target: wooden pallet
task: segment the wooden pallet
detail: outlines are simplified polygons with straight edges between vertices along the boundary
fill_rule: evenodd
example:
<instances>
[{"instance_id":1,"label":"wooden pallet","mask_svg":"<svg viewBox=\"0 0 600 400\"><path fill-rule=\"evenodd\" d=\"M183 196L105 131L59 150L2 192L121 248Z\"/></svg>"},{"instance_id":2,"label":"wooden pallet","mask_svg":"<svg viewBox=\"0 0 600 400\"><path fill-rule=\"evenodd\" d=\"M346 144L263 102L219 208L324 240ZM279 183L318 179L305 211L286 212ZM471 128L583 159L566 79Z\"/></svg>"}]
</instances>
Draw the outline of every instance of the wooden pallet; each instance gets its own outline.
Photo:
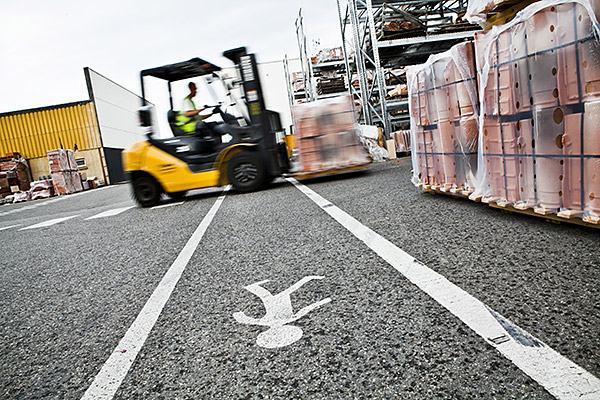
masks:
<instances>
[{"instance_id":1,"label":"wooden pallet","mask_svg":"<svg viewBox=\"0 0 600 400\"><path fill-rule=\"evenodd\" d=\"M329 169L318 171L312 171L308 172L302 171L290 174L284 174L285 177L292 177L299 180L308 179L318 177L334 175L340 174L348 172L357 171L365 169L370 165L370 162L368 163L352 166L339 168Z\"/></svg>"},{"instance_id":2,"label":"wooden pallet","mask_svg":"<svg viewBox=\"0 0 600 400\"><path fill-rule=\"evenodd\" d=\"M428 185L421 185L421 189L426 192L432 194L440 194L454 198L467 199L486 204L495 209L498 209L510 214L514 213L527 215L545 219L548 222L557 224L566 223L582 226L595 229L600 229L600 220L592 218L581 218L583 211L572 211L560 212L557 214L541 208L534 209L528 208L517 208L507 203L503 203L492 199L481 199L481 197L475 199L464 192L451 191L445 192L433 189Z\"/></svg>"}]
</instances>

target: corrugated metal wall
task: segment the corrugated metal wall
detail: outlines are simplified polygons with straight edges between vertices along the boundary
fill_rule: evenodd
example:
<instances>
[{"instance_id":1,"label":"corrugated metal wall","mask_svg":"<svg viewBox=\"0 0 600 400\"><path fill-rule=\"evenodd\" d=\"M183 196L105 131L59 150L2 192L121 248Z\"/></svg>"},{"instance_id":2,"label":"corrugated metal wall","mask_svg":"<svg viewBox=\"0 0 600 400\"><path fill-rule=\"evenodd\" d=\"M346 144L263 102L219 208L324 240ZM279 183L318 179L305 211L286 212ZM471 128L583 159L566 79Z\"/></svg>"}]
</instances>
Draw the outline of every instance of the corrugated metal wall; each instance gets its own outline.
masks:
<instances>
[{"instance_id":1,"label":"corrugated metal wall","mask_svg":"<svg viewBox=\"0 0 600 400\"><path fill-rule=\"evenodd\" d=\"M27 159L45 157L47 150L59 148L73 148L76 144L79 150L87 150L101 147L101 143L98 125L93 102L89 101L73 103L50 107L3 114L0 114L0 156L12 152L19 152Z\"/></svg>"}]
</instances>

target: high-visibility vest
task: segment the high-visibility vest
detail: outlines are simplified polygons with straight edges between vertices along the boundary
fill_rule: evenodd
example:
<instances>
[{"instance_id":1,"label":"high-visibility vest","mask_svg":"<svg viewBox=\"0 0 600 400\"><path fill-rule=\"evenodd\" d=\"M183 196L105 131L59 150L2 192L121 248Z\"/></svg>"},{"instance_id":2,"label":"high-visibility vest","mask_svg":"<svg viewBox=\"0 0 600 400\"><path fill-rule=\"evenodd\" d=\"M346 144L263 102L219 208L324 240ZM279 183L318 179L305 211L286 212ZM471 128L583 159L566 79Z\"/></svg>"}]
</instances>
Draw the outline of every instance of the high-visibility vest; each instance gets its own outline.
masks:
<instances>
[{"instance_id":1,"label":"high-visibility vest","mask_svg":"<svg viewBox=\"0 0 600 400\"><path fill-rule=\"evenodd\" d=\"M196 124L202 118L198 115L199 116L188 117L184 115L186 111L182 111L177 114L176 120L176 125L181 129L187 133L191 134L195 132L195 128ZM192 104L194 110L196 110L196 107L192 99L188 96L183 100L188 99Z\"/></svg>"}]
</instances>

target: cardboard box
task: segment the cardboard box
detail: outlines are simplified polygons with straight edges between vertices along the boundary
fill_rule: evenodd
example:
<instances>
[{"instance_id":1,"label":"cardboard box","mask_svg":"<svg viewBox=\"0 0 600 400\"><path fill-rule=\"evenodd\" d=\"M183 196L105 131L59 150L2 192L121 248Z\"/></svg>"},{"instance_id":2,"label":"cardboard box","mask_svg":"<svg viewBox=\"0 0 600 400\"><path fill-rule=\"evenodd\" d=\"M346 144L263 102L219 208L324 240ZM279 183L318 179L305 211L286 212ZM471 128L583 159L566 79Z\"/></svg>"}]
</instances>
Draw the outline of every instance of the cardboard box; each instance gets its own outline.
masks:
<instances>
[{"instance_id":1,"label":"cardboard box","mask_svg":"<svg viewBox=\"0 0 600 400\"><path fill-rule=\"evenodd\" d=\"M390 140L386 140L386 148L389 154L389 159L395 159L397 158L396 153L395 144L395 140L393 139L388 139Z\"/></svg>"}]
</instances>

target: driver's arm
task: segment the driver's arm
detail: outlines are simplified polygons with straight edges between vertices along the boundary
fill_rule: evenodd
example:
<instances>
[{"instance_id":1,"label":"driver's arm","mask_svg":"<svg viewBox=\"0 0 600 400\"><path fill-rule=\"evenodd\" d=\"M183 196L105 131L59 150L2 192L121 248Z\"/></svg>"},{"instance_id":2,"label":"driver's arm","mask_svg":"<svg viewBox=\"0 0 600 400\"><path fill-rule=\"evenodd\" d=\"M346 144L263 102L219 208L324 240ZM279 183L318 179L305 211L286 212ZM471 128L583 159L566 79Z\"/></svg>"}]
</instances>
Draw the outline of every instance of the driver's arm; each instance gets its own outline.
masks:
<instances>
[{"instance_id":1,"label":"driver's arm","mask_svg":"<svg viewBox=\"0 0 600 400\"><path fill-rule=\"evenodd\" d=\"M185 112L184 115L187 117L191 117L195 116L199 114L207 109L211 108L211 107L207 105L203 105L205 106L201 109L199 110L190 110ZM217 113L215 108L210 115Z\"/></svg>"},{"instance_id":2,"label":"driver's arm","mask_svg":"<svg viewBox=\"0 0 600 400\"><path fill-rule=\"evenodd\" d=\"M185 112L184 115L187 117L191 117L195 116L199 114L207 108L204 108L200 110L190 110Z\"/></svg>"}]
</instances>

